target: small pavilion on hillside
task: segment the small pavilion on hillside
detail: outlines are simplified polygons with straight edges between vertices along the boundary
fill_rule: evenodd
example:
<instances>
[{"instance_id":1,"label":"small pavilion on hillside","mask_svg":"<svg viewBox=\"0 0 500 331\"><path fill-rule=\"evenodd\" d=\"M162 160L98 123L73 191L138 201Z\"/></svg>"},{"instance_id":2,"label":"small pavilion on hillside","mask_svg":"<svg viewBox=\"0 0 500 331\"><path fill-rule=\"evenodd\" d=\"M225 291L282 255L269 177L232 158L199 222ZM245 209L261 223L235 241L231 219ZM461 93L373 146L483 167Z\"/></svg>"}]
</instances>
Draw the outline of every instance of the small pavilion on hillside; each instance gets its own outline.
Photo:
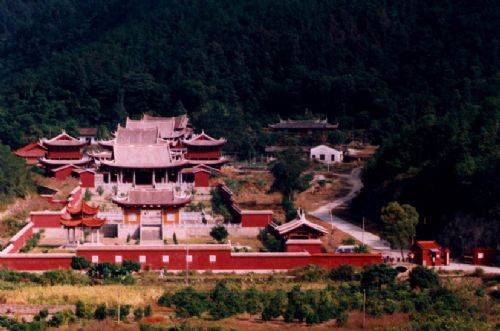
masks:
<instances>
[{"instance_id":1,"label":"small pavilion on hillside","mask_svg":"<svg viewBox=\"0 0 500 331\"><path fill-rule=\"evenodd\" d=\"M299 209L298 216L296 219L281 225L277 225L271 222L271 226L274 232L280 237L286 240L293 239L318 239L328 233L327 229L322 226L309 221L305 217L305 213Z\"/></svg>"},{"instance_id":2,"label":"small pavilion on hillside","mask_svg":"<svg viewBox=\"0 0 500 331\"><path fill-rule=\"evenodd\" d=\"M191 165L201 164L219 167L227 161L221 154L221 148L227 141L223 138L215 139L202 131L201 134L194 135L189 139L182 140L182 146L186 148L186 152L185 157Z\"/></svg>"},{"instance_id":3,"label":"small pavilion on hillside","mask_svg":"<svg viewBox=\"0 0 500 331\"><path fill-rule=\"evenodd\" d=\"M63 210L60 220L61 225L67 230L67 245L74 246L78 244L78 240L76 232L77 228L81 228L81 238L83 242L86 242L85 234L86 230L90 232L90 243L98 244L100 241L99 234L99 230L105 223L107 219L99 218L98 219L97 214L99 210L99 206L92 207L81 197L74 202L70 202Z\"/></svg>"},{"instance_id":4,"label":"small pavilion on hillside","mask_svg":"<svg viewBox=\"0 0 500 331\"><path fill-rule=\"evenodd\" d=\"M47 170L56 168L67 165L72 165L83 166L89 164L91 160L88 156L83 154L83 148L88 144L87 141L82 141L69 135L64 130L62 133L51 139L42 139L41 142L43 146L47 151L45 155L40 159L40 163L44 165Z\"/></svg>"}]
</instances>

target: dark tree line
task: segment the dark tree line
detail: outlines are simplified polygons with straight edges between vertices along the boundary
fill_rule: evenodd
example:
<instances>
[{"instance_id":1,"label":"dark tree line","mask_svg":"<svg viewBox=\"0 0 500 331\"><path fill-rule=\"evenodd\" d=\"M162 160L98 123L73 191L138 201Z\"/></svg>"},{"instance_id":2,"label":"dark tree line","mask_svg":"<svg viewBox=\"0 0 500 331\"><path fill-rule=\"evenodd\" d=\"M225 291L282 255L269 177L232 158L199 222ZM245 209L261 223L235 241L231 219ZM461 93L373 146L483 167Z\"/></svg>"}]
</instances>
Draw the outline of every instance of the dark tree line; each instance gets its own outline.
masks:
<instances>
[{"instance_id":1,"label":"dark tree line","mask_svg":"<svg viewBox=\"0 0 500 331\"><path fill-rule=\"evenodd\" d=\"M227 152L246 158L258 155L271 137L261 129L279 118L302 116L306 109L313 114L341 124L342 130L361 132L363 138L382 146L374 159L367 165L364 175L365 188L354 209L376 220L382 206L395 200L416 206L421 215L420 236L427 236L448 226L462 234L469 228L495 229L491 238L498 238L499 194L499 85L498 81L499 21L496 16L500 9L497 1L443 1L417 0L386 2L371 0L204 1L74 0L10 0L0 3L0 140L5 144L15 147L64 127L70 132L79 126L104 126L110 129L128 116L136 117L145 112L166 115L188 112L197 127L203 127L211 134L228 138ZM488 238L479 231L459 240L467 242L469 237Z\"/></svg>"}]
</instances>

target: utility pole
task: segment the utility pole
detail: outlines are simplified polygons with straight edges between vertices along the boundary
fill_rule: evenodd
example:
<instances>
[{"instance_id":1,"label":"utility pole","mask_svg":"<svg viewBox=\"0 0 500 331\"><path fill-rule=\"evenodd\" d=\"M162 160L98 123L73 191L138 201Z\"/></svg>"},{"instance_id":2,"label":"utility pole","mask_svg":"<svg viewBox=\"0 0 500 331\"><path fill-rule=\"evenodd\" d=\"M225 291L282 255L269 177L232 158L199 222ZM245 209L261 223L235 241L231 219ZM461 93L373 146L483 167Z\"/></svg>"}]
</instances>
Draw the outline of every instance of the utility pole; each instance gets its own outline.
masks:
<instances>
[{"instance_id":1,"label":"utility pole","mask_svg":"<svg viewBox=\"0 0 500 331\"><path fill-rule=\"evenodd\" d=\"M363 293L363 321L362 328L365 329L366 315L366 291L364 288Z\"/></svg>"},{"instance_id":2,"label":"utility pole","mask_svg":"<svg viewBox=\"0 0 500 331\"><path fill-rule=\"evenodd\" d=\"M365 228L365 217L363 217L362 220L362 242L363 246L365 244L364 240Z\"/></svg>"}]
</instances>

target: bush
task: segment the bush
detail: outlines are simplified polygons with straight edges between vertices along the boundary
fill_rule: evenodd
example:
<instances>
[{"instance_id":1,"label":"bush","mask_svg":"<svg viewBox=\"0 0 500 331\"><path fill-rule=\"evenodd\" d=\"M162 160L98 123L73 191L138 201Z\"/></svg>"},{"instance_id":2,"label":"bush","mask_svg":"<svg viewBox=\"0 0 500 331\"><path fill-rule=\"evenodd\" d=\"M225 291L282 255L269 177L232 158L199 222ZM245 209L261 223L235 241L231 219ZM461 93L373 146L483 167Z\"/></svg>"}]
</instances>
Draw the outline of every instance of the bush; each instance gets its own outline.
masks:
<instances>
[{"instance_id":1,"label":"bush","mask_svg":"<svg viewBox=\"0 0 500 331\"><path fill-rule=\"evenodd\" d=\"M356 243L355 239L351 237L345 239L343 239L342 242L343 245L355 245Z\"/></svg>"},{"instance_id":2,"label":"bush","mask_svg":"<svg viewBox=\"0 0 500 331\"><path fill-rule=\"evenodd\" d=\"M101 304L96 307L94 314L94 318L98 320L102 320L106 319L107 315L107 311L106 306L105 304Z\"/></svg>"},{"instance_id":3,"label":"bush","mask_svg":"<svg viewBox=\"0 0 500 331\"><path fill-rule=\"evenodd\" d=\"M368 246L364 244L360 244L358 245L354 248L354 252L357 253L369 253L370 251Z\"/></svg>"},{"instance_id":4,"label":"bush","mask_svg":"<svg viewBox=\"0 0 500 331\"><path fill-rule=\"evenodd\" d=\"M336 268L332 268L329 274L329 278L332 280L349 281L353 280L354 271L353 267L350 265L343 264Z\"/></svg>"},{"instance_id":5,"label":"bush","mask_svg":"<svg viewBox=\"0 0 500 331\"><path fill-rule=\"evenodd\" d=\"M327 271L318 265L311 264L304 267L292 270L292 275L294 275L296 280L300 281L304 281L311 282L322 280L326 278Z\"/></svg>"},{"instance_id":6,"label":"bush","mask_svg":"<svg viewBox=\"0 0 500 331\"><path fill-rule=\"evenodd\" d=\"M144 316L144 310L140 307L137 308L133 311L134 319L137 321L141 320Z\"/></svg>"},{"instance_id":7,"label":"bush","mask_svg":"<svg viewBox=\"0 0 500 331\"><path fill-rule=\"evenodd\" d=\"M199 316L206 310L207 304L205 295L198 293L195 289L191 287L187 287L176 293L172 296L172 301L175 305L176 309L176 314L180 317L184 318L194 316Z\"/></svg>"},{"instance_id":8,"label":"bush","mask_svg":"<svg viewBox=\"0 0 500 331\"><path fill-rule=\"evenodd\" d=\"M136 262L129 260L124 260L121 267L128 273L141 271L140 270L140 264Z\"/></svg>"},{"instance_id":9,"label":"bush","mask_svg":"<svg viewBox=\"0 0 500 331\"><path fill-rule=\"evenodd\" d=\"M152 309L151 304L150 306L149 304L145 306L144 311L144 316L147 317L151 316L152 314Z\"/></svg>"},{"instance_id":10,"label":"bush","mask_svg":"<svg viewBox=\"0 0 500 331\"><path fill-rule=\"evenodd\" d=\"M77 270L82 270L87 269L90 267L91 263L84 257L80 257L74 256L73 258L72 256L71 267L72 269Z\"/></svg>"},{"instance_id":11,"label":"bush","mask_svg":"<svg viewBox=\"0 0 500 331\"><path fill-rule=\"evenodd\" d=\"M131 306L126 304L127 305L121 305L120 308L120 319L122 320L126 320L126 319L130 313Z\"/></svg>"},{"instance_id":12,"label":"bush","mask_svg":"<svg viewBox=\"0 0 500 331\"><path fill-rule=\"evenodd\" d=\"M58 269L60 270L50 270L43 273L41 277L41 283L48 285L55 285L59 284L66 285L85 285L90 283L90 279L85 275L79 274L69 270Z\"/></svg>"},{"instance_id":13,"label":"bush","mask_svg":"<svg viewBox=\"0 0 500 331\"><path fill-rule=\"evenodd\" d=\"M361 284L363 288L371 288L376 287L380 289L383 285L389 285L394 284L397 275L397 271L386 264L378 264L376 265L365 266L365 267L361 274Z\"/></svg>"},{"instance_id":14,"label":"bush","mask_svg":"<svg viewBox=\"0 0 500 331\"><path fill-rule=\"evenodd\" d=\"M162 307L170 307L172 303L172 294L168 292L164 292L159 298L158 297L157 304Z\"/></svg>"},{"instance_id":15,"label":"bush","mask_svg":"<svg viewBox=\"0 0 500 331\"><path fill-rule=\"evenodd\" d=\"M411 288L419 288L423 289L430 288L434 288L440 285L439 277L436 272L432 270L422 266L417 266L410 271L409 276L409 280Z\"/></svg>"},{"instance_id":16,"label":"bush","mask_svg":"<svg viewBox=\"0 0 500 331\"><path fill-rule=\"evenodd\" d=\"M283 239L279 238L278 238L266 228L263 228L259 233L258 238L262 243L266 250L272 252L281 252L285 250L285 243Z\"/></svg>"},{"instance_id":17,"label":"bush","mask_svg":"<svg viewBox=\"0 0 500 331\"><path fill-rule=\"evenodd\" d=\"M81 318L85 318L86 314L85 307L84 303L80 300L78 300L75 305L75 313L76 317Z\"/></svg>"},{"instance_id":18,"label":"bush","mask_svg":"<svg viewBox=\"0 0 500 331\"><path fill-rule=\"evenodd\" d=\"M210 236L214 239L219 243L221 243L225 241L228 236L228 232L226 228L227 227L221 226L223 225L220 225L213 227L210 232Z\"/></svg>"}]
</instances>

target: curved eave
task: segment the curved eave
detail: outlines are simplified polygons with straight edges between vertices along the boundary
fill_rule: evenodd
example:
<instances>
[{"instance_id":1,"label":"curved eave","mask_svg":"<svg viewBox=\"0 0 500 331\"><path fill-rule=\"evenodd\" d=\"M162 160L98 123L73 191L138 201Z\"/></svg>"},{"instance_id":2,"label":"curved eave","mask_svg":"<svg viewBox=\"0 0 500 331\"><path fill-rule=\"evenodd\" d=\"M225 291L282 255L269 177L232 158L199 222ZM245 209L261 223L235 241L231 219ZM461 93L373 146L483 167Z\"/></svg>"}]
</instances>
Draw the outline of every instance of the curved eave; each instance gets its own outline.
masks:
<instances>
[{"instance_id":1,"label":"curved eave","mask_svg":"<svg viewBox=\"0 0 500 331\"><path fill-rule=\"evenodd\" d=\"M82 146L87 145L87 141L66 141L62 140L60 141L51 142L49 141L43 141L43 145L45 146L64 147L84 147Z\"/></svg>"},{"instance_id":2,"label":"curved eave","mask_svg":"<svg viewBox=\"0 0 500 331\"><path fill-rule=\"evenodd\" d=\"M210 140L199 140L191 141L183 140L183 144L187 146L198 147L216 147L224 145L226 142L226 140L208 141Z\"/></svg>"},{"instance_id":3,"label":"curved eave","mask_svg":"<svg viewBox=\"0 0 500 331\"><path fill-rule=\"evenodd\" d=\"M144 169L152 169L171 168L180 167L185 165L189 163L188 162L184 160L185 161L175 163L163 164L131 164L115 163L112 161L102 160L101 163L103 165L116 168L123 168Z\"/></svg>"},{"instance_id":4,"label":"curved eave","mask_svg":"<svg viewBox=\"0 0 500 331\"><path fill-rule=\"evenodd\" d=\"M213 160L208 160L196 159L188 160L189 164L192 165L220 165L228 162L229 160L226 158L219 158L221 159Z\"/></svg>"},{"instance_id":5,"label":"curved eave","mask_svg":"<svg viewBox=\"0 0 500 331\"><path fill-rule=\"evenodd\" d=\"M155 207L159 208L164 207L182 207L187 204L192 200L190 196L189 198L175 200L172 202L157 204L132 203L127 201L116 199L112 199L113 202L118 205L122 207Z\"/></svg>"},{"instance_id":6,"label":"curved eave","mask_svg":"<svg viewBox=\"0 0 500 331\"><path fill-rule=\"evenodd\" d=\"M44 164L53 165L71 165L69 164L75 165L84 164L90 162L90 158L86 157L85 157L81 159L48 159L44 157L40 158L40 162Z\"/></svg>"}]
</instances>

